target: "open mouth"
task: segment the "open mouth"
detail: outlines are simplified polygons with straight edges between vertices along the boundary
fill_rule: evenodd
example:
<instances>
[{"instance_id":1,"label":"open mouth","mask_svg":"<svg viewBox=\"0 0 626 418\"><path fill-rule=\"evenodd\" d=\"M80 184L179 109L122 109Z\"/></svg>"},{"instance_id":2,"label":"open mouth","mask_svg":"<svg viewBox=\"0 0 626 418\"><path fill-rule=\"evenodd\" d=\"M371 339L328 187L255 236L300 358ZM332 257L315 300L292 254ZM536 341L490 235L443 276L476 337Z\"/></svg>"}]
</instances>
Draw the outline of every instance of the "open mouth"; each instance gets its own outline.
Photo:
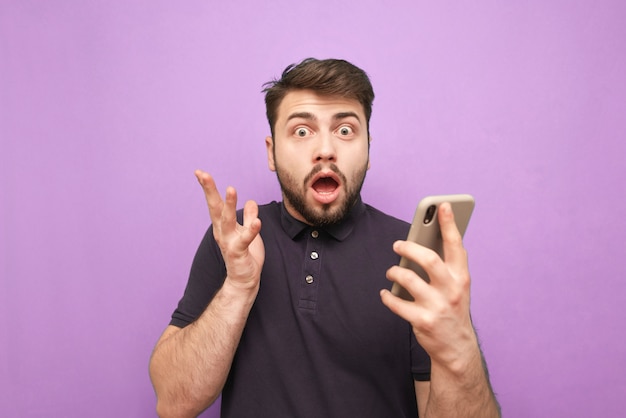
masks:
<instances>
[{"instance_id":1,"label":"open mouth","mask_svg":"<svg viewBox=\"0 0 626 418\"><path fill-rule=\"evenodd\" d=\"M312 188L319 194L328 194L333 193L337 189L338 185L337 181L331 177L320 177L312 184Z\"/></svg>"},{"instance_id":2,"label":"open mouth","mask_svg":"<svg viewBox=\"0 0 626 418\"><path fill-rule=\"evenodd\" d=\"M323 204L330 204L338 198L341 184L340 180L336 173L332 172L319 173L314 177L310 187L313 191L313 197L319 202Z\"/></svg>"}]
</instances>

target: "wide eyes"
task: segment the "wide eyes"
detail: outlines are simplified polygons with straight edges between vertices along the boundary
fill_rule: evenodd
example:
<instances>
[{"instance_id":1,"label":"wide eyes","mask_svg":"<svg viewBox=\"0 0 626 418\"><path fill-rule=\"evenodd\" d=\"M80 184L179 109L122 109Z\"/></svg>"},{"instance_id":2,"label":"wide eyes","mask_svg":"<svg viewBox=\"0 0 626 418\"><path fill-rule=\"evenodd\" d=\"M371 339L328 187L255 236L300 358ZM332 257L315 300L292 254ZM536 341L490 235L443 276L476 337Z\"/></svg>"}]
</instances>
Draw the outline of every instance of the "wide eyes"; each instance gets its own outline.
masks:
<instances>
[{"instance_id":1,"label":"wide eyes","mask_svg":"<svg viewBox=\"0 0 626 418\"><path fill-rule=\"evenodd\" d=\"M295 130L295 135L298 137L305 137L311 134L311 131L308 129L304 127L300 127Z\"/></svg>"},{"instance_id":2,"label":"wide eyes","mask_svg":"<svg viewBox=\"0 0 626 418\"><path fill-rule=\"evenodd\" d=\"M346 138L354 135L354 131L352 127L347 125L343 125L338 128L334 131L334 134L341 137ZM313 131L306 127L301 127L295 128L294 134L296 137L303 138L313 135Z\"/></svg>"},{"instance_id":3,"label":"wide eyes","mask_svg":"<svg viewBox=\"0 0 626 418\"><path fill-rule=\"evenodd\" d=\"M336 132L341 136L349 136L353 133L353 129L351 127L347 126L341 126Z\"/></svg>"}]
</instances>

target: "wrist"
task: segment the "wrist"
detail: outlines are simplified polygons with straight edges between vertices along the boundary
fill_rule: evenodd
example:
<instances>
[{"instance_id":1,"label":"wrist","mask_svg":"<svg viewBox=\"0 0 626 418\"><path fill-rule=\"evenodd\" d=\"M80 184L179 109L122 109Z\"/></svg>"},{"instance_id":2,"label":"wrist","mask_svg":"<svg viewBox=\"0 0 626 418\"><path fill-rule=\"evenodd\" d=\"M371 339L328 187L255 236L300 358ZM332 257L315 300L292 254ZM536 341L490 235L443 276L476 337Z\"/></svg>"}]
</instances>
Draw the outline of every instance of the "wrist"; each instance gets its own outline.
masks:
<instances>
[{"instance_id":1,"label":"wrist","mask_svg":"<svg viewBox=\"0 0 626 418\"><path fill-rule=\"evenodd\" d=\"M431 355L432 368L456 378L462 378L465 373L476 366L482 364L482 359L478 340L473 328L471 326L467 331L453 342L445 345Z\"/></svg>"},{"instance_id":2,"label":"wrist","mask_svg":"<svg viewBox=\"0 0 626 418\"><path fill-rule=\"evenodd\" d=\"M220 290L228 299L241 300L251 299L254 300L259 290L259 281L257 280L242 281L238 280L234 280L227 275Z\"/></svg>"},{"instance_id":3,"label":"wrist","mask_svg":"<svg viewBox=\"0 0 626 418\"><path fill-rule=\"evenodd\" d=\"M470 371L482 369L482 361L479 347L477 345L469 345L465 347L455 347L455 351L443 356L439 356L435 358L431 358L431 367L434 374L445 374L452 378L462 380L467 374Z\"/></svg>"},{"instance_id":4,"label":"wrist","mask_svg":"<svg viewBox=\"0 0 626 418\"><path fill-rule=\"evenodd\" d=\"M258 286L256 288L246 288L226 278L222 286L211 301L207 310L207 314L213 318L219 318L232 326L235 326L246 322L249 313L258 292Z\"/></svg>"}]
</instances>

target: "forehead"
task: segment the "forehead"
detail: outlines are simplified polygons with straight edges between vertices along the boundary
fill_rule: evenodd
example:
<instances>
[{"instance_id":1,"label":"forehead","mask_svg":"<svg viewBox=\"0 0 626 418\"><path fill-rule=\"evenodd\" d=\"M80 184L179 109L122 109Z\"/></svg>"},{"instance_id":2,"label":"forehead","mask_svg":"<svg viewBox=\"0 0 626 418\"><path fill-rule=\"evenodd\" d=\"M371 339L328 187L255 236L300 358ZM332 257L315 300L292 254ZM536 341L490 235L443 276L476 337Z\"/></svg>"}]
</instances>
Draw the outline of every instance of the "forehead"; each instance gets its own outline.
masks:
<instances>
[{"instance_id":1,"label":"forehead","mask_svg":"<svg viewBox=\"0 0 626 418\"><path fill-rule=\"evenodd\" d=\"M294 90L286 94L278 107L277 118L277 124L283 124L287 122L291 115L299 113L309 113L320 119L327 117L331 118L335 115L343 113L354 113L358 115L359 120L363 123L365 120L364 108L358 100L339 96L320 95L311 90Z\"/></svg>"}]
</instances>

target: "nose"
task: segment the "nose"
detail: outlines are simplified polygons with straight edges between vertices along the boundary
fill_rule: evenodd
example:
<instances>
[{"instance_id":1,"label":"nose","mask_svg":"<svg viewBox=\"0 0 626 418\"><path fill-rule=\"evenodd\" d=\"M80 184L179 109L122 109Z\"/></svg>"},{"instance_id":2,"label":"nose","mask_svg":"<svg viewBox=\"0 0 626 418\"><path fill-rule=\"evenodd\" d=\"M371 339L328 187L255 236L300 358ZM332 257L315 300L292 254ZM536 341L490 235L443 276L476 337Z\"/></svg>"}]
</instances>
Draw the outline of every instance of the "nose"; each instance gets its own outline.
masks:
<instances>
[{"instance_id":1,"label":"nose","mask_svg":"<svg viewBox=\"0 0 626 418\"><path fill-rule=\"evenodd\" d=\"M328 133L328 134L319 135L318 140L317 147L314 154L314 158L315 162L322 162L326 161L335 162L337 157L336 152L335 140L332 134Z\"/></svg>"}]
</instances>

